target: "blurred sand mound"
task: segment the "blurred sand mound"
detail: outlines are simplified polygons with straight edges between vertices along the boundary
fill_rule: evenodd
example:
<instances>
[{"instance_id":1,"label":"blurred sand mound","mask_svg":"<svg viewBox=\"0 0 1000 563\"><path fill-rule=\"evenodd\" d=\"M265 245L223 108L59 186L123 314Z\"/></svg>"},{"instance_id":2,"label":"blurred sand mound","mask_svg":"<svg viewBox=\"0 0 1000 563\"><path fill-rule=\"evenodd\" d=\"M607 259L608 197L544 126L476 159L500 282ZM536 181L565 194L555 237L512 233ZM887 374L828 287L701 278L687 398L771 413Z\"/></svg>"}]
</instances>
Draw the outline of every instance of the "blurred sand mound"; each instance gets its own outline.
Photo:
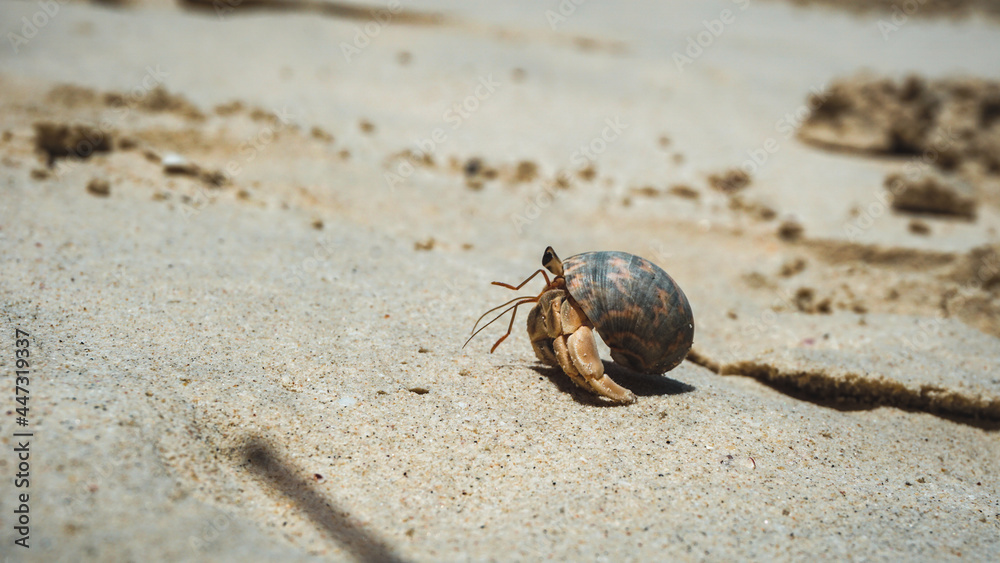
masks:
<instances>
[{"instance_id":1,"label":"blurred sand mound","mask_svg":"<svg viewBox=\"0 0 1000 563\"><path fill-rule=\"evenodd\" d=\"M906 3L890 0L856 0L852 1L834 0L791 0L791 3L799 5L821 5L838 9L860 13L877 13L890 15L897 14L907 17L911 16L928 18L953 16L962 17L971 16L977 14L1000 15L1000 3L995 0L919 0L914 2Z\"/></svg>"},{"instance_id":2,"label":"blurred sand mound","mask_svg":"<svg viewBox=\"0 0 1000 563\"><path fill-rule=\"evenodd\" d=\"M927 80L918 76L910 76L900 81L868 75L860 75L836 81L815 101L817 108L802 125L798 135L805 141L830 148L877 154L923 155L932 160L937 167L950 171L973 163L989 174L1000 174L1000 82L977 78Z\"/></svg>"}]
</instances>

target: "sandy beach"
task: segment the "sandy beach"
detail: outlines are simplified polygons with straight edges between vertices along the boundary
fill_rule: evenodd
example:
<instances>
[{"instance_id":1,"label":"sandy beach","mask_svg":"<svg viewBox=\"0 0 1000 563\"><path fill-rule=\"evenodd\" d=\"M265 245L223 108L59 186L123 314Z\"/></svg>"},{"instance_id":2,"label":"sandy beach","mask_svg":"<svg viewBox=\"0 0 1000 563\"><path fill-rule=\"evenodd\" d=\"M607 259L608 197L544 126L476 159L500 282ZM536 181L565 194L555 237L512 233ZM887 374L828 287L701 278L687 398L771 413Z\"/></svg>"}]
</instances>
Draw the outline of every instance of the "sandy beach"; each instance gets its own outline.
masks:
<instances>
[{"instance_id":1,"label":"sandy beach","mask_svg":"<svg viewBox=\"0 0 1000 563\"><path fill-rule=\"evenodd\" d=\"M417 561L928 560L997 560L1000 552L1000 59L1000 18L994 2L879 3L858 9L778 1L477 3L436 0L343 3L318 0L146 0L91 2L4 2L0 61L0 366L3 377L0 472L0 561ZM508 326L505 316L462 348L480 314L518 295L538 295L544 284L538 277L516 293L490 282L520 283L540 267L548 245L562 256L613 249L645 257L666 270L689 299L696 328L688 359L664 375L636 374L612 362L607 345L598 343L607 374L638 397L620 406L577 386L562 370L538 362L526 330L528 307L521 307L509 338L489 353Z\"/></svg>"}]
</instances>

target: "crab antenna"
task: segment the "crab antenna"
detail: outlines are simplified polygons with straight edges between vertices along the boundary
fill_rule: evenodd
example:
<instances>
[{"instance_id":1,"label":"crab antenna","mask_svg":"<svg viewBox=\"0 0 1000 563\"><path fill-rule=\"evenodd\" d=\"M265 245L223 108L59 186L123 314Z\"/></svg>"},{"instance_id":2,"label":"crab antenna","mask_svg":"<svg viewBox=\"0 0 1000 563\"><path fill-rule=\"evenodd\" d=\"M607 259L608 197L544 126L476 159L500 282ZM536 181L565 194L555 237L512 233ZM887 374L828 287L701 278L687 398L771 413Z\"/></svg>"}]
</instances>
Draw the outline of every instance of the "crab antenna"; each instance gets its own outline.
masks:
<instances>
[{"instance_id":1,"label":"crab antenna","mask_svg":"<svg viewBox=\"0 0 1000 563\"><path fill-rule=\"evenodd\" d=\"M477 320L472 330L470 330L470 333L475 332L476 328L481 320L490 313L504 307L509 305L517 301L527 299L537 299L537 297L526 296L522 296L513 299L509 301L495 307L483 313Z\"/></svg>"},{"instance_id":2,"label":"crab antenna","mask_svg":"<svg viewBox=\"0 0 1000 563\"><path fill-rule=\"evenodd\" d=\"M486 328L504 316L509 311L513 310L515 311L514 315L516 316L516 308L523 304L537 302L538 297L526 297L520 298L519 302L510 307L502 312L493 319L475 331L463 345L463 349L472 339ZM510 327L508 334L501 338L500 343L509 334L513 324L514 316L512 316ZM499 342L491 349L491 353L499 343Z\"/></svg>"}]
</instances>

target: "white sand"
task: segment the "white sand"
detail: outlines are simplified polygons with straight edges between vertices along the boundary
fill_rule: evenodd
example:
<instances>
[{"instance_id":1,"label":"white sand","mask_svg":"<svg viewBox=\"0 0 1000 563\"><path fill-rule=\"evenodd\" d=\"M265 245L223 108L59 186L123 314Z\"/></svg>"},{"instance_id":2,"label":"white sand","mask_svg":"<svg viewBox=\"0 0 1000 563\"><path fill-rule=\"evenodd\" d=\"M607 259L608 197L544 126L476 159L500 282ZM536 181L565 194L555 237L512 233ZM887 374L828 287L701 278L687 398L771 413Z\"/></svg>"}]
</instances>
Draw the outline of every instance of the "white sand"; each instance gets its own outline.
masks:
<instances>
[{"instance_id":1,"label":"white sand","mask_svg":"<svg viewBox=\"0 0 1000 563\"><path fill-rule=\"evenodd\" d=\"M994 559L1000 551L999 340L989 315L998 300L995 287L969 287L965 266L989 266L989 255L969 251L997 241L998 207L986 200L975 223L933 219L930 237L909 233L907 216L881 214L858 243L843 238L851 207L875 201L884 176L907 162L825 152L781 135L774 123L803 104L810 89L865 66L880 73L999 75L1000 25L977 20L909 22L884 42L876 19L756 2L682 73L670 57L732 2L617 7L587 2L554 34L534 3L490 12L461 3L421 2L420 8L449 15L445 25L388 24L349 65L339 46L367 22L309 14L252 13L219 18L158 3L123 10L68 4L18 54L0 49L0 135L0 239L3 373L12 372L15 326L31 332L32 549L13 547L13 413L4 417L0 463L0 553L20 561L269 559L538 560L790 559L812 555L859 559ZM518 282L535 270L550 243L563 255L613 248L647 256L669 271L693 302L698 363L686 362L664 377L633 376L608 363L612 376L640 396L631 407L606 407L558 372L536 364L519 317L512 337L490 356L500 323L460 350L476 316L512 295L489 281ZM40 121L97 124L104 118L116 143L127 137L137 144L61 167L44 179L32 124ZM738 166L771 136L780 146L744 192L747 200L772 206L779 218L764 222L729 208L728 197L707 187L706 176ZM102 95L140 85L149 68L167 73L162 85L205 114L105 106ZM555 172L575 168L574 153L616 119L627 126L594 163L598 178L541 196ZM218 189L197 178L165 175L155 158L178 152L206 171L240 167L230 184ZM435 158L392 189L384 174L401 171L399 153L435 135ZM491 77L498 85L456 129L448 111ZM502 176L470 190L460 168L473 155ZM833 313L803 312L786 296L806 287ZM805 226L805 239L791 244L774 235L781 220L792 215ZM647 184L661 192L683 183L702 194L698 200L633 192ZM505 180L522 159L537 164L541 178L522 184ZM37 11L34 3L3 4L5 26ZM46 96L56 84L80 85L72 103ZM110 182L108 198L86 192L94 177ZM254 107L292 117L287 125L254 115ZM804 270L782 277L781 265L802 258ZM212 108L236 100L244 107L220 116ZM898 252L890 259L870 251L873 242ZM785 386L763 385L769 374L781 377Z\"/></svg>"}]
</instances>

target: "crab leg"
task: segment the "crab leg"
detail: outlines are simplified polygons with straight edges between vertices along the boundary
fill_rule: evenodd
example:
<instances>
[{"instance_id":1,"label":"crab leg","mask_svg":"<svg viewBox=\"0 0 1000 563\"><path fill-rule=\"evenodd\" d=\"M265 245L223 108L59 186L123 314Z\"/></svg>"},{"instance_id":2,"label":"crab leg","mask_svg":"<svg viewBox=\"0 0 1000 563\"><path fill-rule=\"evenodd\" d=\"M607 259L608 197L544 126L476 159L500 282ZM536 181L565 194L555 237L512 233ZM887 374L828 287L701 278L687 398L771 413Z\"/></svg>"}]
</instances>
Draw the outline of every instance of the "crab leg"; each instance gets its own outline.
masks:
<instances>
[{"instance_id":1,"label":"crab leg","mask_svg":"<svg viewBox=\"0 0 1000 563\"><path fill-rule=\"evenodd\" d=\"M632 403L636 401L636 396L630 391L620 386L604 373L604 366L599 356L593 331L590 326L579 326L566 340L566 347L573 365L586 382L588 387L598 393L618 403Z\"/></svg>"},{"instance_id":2,"label":"crab leg","mask_svg":"<svg viewBox=\"0 0 1000 563\"><path fill-rule=\"evenodd\" d=\"M571 358L567 343L567 337L564 335L560 335L553 340L552 345L554 353L559 365L567 376L578 386L584 389L591 389L584 377L582 377Z\"/></svg>"},{"instance_id":3,"label":"crab leg","mask_svg":"<svg viewBox=\"0 0 1000 563\"><path fill-rule=\"evenodd\" d=\"M539 269L526 279L518 285L516 286L502 282L493 281L492 284L514 290L518 290L530 281L541 272L544 278L546 283L547 288L551 283L545 270Z\"/></svg>"},{"instance_id":4,"label":"crab leg","mask_svg":"<svg viewBox=\"0 0 1000 563\"><path fill-rule=\"evenodd\" d=\"M541 310L541 306L537 303L529 313L527 324L527 329L532 346L537 358L542 362L553 367L561 367L555 355L553 348L553 340L549 335L544 325L544 316Z\"/></svg>"}]
</instances>

